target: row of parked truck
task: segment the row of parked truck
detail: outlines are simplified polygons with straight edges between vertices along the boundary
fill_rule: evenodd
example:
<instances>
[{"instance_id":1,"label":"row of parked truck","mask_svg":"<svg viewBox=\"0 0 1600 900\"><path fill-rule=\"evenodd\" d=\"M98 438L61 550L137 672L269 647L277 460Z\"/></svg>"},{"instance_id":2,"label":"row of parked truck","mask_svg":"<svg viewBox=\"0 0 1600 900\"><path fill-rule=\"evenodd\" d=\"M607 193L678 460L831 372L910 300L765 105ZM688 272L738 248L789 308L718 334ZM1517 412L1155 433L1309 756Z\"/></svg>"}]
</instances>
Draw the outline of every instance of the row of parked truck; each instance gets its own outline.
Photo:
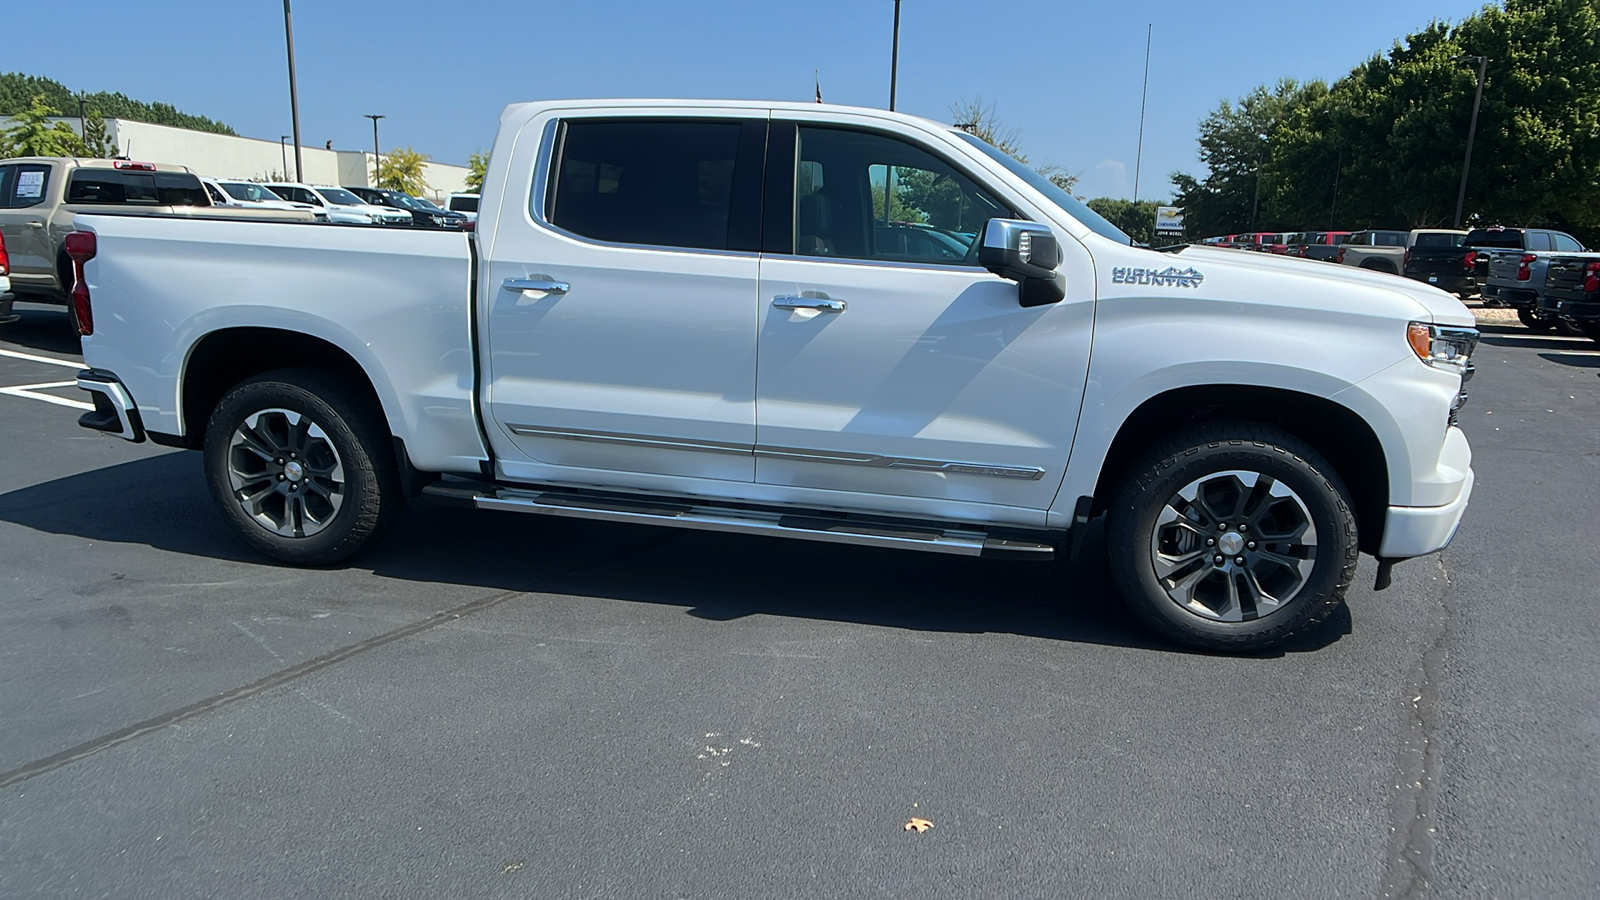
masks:
<instances>
[{"instance_id":1,"label":"row of parked truck","mask_svg":"<svg viewBox=\"0 0 1600 900\"><path fill-rule=\"evenodd\" d=\"M1456 294L1464 300L1478 294L1486 305L1513 307L1525 326L1538 330L1558 329L1600 339L1600 253L1589 252L1580 240L1567 233L1549 229L1492 227L1468 230L1432 229L1338 232L1258 233L1219 236L1201 241L1206 245L1318 260L1408 277Z\"/></svg>"},{"instance_id":2,"label":"row of parked truck","mask_svg":"<svg viewBox=\"0 0 1600 900\"><path fill-rule=\"evenodd\" d=\"M398 191L361 186L343 187L285 182L261 183L203 177L184 167L131 160L32 157L0 160L0 272L8 282L0 287L0 324L15 318L11 311L15 298L69 305L74 273L65 243L78 214L120 213L414 227L463 231L474 227L478 195L452 194L445 208Z\"/></svg>"}]
</instances>

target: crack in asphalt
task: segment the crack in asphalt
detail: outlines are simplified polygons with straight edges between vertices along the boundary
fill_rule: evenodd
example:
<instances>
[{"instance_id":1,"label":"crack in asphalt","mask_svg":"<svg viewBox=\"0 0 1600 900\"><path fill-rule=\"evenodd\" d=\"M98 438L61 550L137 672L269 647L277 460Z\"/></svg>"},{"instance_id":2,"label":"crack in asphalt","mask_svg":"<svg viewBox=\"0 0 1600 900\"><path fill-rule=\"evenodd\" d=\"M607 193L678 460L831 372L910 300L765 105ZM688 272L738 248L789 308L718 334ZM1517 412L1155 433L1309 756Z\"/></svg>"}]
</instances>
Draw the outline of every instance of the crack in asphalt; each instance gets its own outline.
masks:
<instances>
[{"instance_id":1,"label":"crack in asphalt","mask_svg":"<svg viewBox=\"0 0 1600 900\"><path fill-rule=\"evenodd\" d=\"M7 771L0 773L0 790L68 765L137 738L250 698L366 652L494 608L512 599L530 594L559 583L593 567L584 564L557 575L451 607L428 617L337 649L270 674L258 680L214 695L183 707L141 721ZM666 535L633 548L633 553L646 552L680 536L669 531Z\"/></svg>"},{"instance_id":2,"label":"crack in asphalt","mask_svg":"<svg viewBox=\"0 0 1600 900\"><path fill-rule=\"evenodd\" d=\"M1420 664L1403 700L1402 717L1396 760L1397 785L1390 806L1390 845L1380 898L1398 900L1425 897L1429 893L1436 832L1434 811L1441 751L1436 738L1439 726L1439 687L1442 681L1452 609L1449 600L1454 587L1442 555L1433 557L1443 584L1436 598L1440 608L1440 623L1421 658Z\"/></svg>"}]
</instances>

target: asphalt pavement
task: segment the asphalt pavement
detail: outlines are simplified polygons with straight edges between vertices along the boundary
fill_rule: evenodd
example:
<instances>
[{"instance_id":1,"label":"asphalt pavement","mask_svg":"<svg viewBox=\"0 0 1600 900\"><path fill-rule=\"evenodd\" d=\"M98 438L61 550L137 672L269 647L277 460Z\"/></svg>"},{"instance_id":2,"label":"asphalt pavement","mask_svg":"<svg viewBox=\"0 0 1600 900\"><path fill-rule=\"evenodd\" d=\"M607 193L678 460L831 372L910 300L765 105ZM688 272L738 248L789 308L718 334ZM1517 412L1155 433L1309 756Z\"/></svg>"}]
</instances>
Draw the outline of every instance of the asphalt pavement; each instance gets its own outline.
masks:
<instances>
[{"instance_id":1,"label":"asphalt pavement","mask_svg":"<svg viewBox=\"0 0 1600 900\"><path fill-rule=\"evenodd\" d=\"M303 571L269 564L231 538L212 509L195 453L127 443L76 427L75 347L60 310L22 305L23 320L0 331L0 897L41 897L1278 897L1587 897L1600 895L1600 670L1596 510L1600 508L1600 343L1487 325L1464 422L1475 451L1476 493L1456 542L1443 554L1397 566L1392 589L1374 594L1368 558L1344 612L1287 652L1251 659L1183 652L1151 638L1116 601L1102 563L1007 563L472 511L415 501L387 542L344 567Z\"/></svg>"}]
</instances>

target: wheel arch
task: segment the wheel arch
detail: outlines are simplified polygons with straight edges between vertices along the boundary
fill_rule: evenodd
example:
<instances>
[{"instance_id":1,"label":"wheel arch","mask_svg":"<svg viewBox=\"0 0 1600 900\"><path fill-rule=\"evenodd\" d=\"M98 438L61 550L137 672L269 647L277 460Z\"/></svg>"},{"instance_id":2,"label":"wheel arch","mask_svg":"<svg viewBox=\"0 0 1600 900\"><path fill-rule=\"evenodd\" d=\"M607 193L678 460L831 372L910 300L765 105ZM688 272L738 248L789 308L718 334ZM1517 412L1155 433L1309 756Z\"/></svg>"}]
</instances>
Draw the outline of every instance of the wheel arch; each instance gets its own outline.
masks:
<instances>
[{"instance_id":1,"label":"wheel arch","mask_svg":"<svg viewBox=\"0 0 1600 900\"><path fill-rule=\"evenodd\" d=\"M311 334L274 327L242 326L219 329L206 334L189 349L181 374L178 406L182 446L199 449L207 423L220 400L230 389L249 378L273 370L291 368L314 368L337 372L388 420L387 409L370 375L351 353L330 340Z\"/></svg>"},{"instance_id":2,"label":"wheel arch","mask_svg":"<svg viewBox=\"0 0 1600 900\"><path fill-rule=\"evenodd\" d=\"M1290 389L1244 385L1202 385L1177 388L1149 397L1125 419L1112 441L1095 483L1091 516L1104 512L1116 488L1148 447L1176 428L1205 421L1245 420L1274 425L1305 441L1325 457L1351 493L1363 552L1375 553L1381 542L1389 495L1389 472L1383 445L1369 423L1351 409L1332 400Z\"/></svg>"}]
</instances>

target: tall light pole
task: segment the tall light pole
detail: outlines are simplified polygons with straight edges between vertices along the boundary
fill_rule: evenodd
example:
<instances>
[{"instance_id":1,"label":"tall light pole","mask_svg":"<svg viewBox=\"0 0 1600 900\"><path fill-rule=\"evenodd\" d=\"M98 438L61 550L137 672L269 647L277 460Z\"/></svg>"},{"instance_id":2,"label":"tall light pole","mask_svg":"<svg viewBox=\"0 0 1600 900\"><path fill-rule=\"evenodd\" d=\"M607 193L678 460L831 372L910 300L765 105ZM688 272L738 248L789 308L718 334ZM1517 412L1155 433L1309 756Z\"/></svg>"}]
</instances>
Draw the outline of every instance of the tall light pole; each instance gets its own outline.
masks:
<instances>
[{"instance_id":1,"label":"tall light pole","mask_svg":"<svg viewBox=\"0 0 1600 900\"><path fill-rule=\"evenodd\" d=\"M297 182L303 182L303 172L296 81L290 0L283 0L291 107L293 137L296 148L296 166L295 173Z\"/></svg>"},{"instance_id":2,"label":"tall light pole","mask_svg":"<svg viewBox=\"0 0 1600 900\"><path fill-rule=\"evenodd\" d=\"M374 155L373 186L376 188L381 186L379 182L379 175L381 171L381 158L379 150L378 125L378 121L386 116L382 115L368 114L362 116L371 119L373 123L374 139Z\"/></svg>"},{"instance_id":3,"label":"tall light pole","mask_svg":"<svg viewBox=\"0 0 1600 900\"><path fill-rule=\"evenodd\" d=\"M280 135L280 148L282 160L282 166L281 175L286 181L288 177L288 173L286 149L286 142L291 135Z\"/></svg>"},{"instance_id":4,"label":"tall light pole","mask_svg":"<svg viewBox=\"0 0 1600 900\"><path fill-rule=\"evenodd\" d=\"M1452 59L1457 62L1474 61L1478 63L1477 83L1476 92L1463 165L1455 217L1455 229L1461 229L1463 219L1464 202L1475 135L1486 72L1487 56L1468 56L1464 55Z\"/></svg>"},{"instance_id":5,"label":"tall light pole","mask_svg":"<svg viewBox=\"0 0 1600 900\"><path fill-rule=\"evenodd\" d=\"M1137 204L1142 158L1142 139L1144 130L1151 42L1153 34L1153 23L1147 23L1147 50L1144 71L1144 78L1141 99L1141 109L1138 142L1136 152L1136 170L1133 194L1133 202Z\"/></svg>"},{"instance_id":6,"label":"tall light pole","mask_svg":"<svg viewBox=\"0 0 1600 900\"><path fill-rule=\"evenodd\" d=\"M898 66L898 41L900 25L900 14L901 0L894 0L894 10L891 65L891 80L889 102L889 110L894 111L896 107L897 72Z\"/></svg>"}]
</instances>

